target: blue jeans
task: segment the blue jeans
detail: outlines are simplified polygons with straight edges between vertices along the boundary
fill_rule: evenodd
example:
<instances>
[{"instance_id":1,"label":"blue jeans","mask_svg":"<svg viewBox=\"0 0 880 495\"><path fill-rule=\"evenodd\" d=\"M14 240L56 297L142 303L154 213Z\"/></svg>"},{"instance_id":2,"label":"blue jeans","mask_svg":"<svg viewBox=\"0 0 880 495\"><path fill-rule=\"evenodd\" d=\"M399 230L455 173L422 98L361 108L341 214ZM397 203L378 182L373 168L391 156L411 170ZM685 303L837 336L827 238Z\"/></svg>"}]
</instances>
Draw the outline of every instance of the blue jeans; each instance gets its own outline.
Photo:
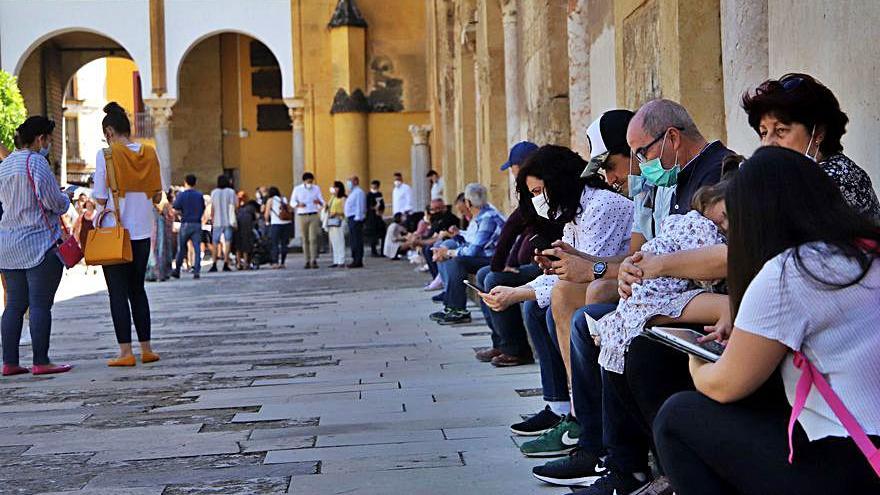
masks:
<instances>
[{"instance_id":1,"label":"blue jeans","mask_svg":"<svg viewBox=\"0 0 880 495\"><path fill-rule=\"evenodd\" d=\"M597 361L599 352L590 335L584 314L588 314L596 320L616 309L616 304L594 304L576 310L572 319L571 344L572 392L575 414L583 429L578 443L579 447L597 455L606 449L608 454L606 462L622 473L647 472L649 441L642 428L622 401L615 387L609 380L608 372L600 369Z\"/></svg>"},{"instance_id":2,"label":"blue jeans","mask_svg":"<svg viewBox=\"0 0 880 495\"><path fill-rule=\"evenodd\" d=\"M501 312L495 312L490 309L481 300L481 309L492 332L492 346L507 355L528 358L532 355L523 321L521 306L517 304ZM539 267L534 264L519 266L519 273L505 272L493 272L490 266L483 267L477 273L477 285L487 291L497 286L518 287L534 279L541 273Z\"/></svg>"},{"instance_id":3,"label":"blue jeans","mask_svg":"<svg viewBox=\"0 0 880 495\"><path fill-rule=\"evenodd\" d=\"M439 263L438 267L441 278L444 284L445 290L444 302L446 307L458 310L465 310L467 302L467 289L462 282L468 274L475 274L482 267L490 264L492 258L475 256L457 256L453 258Z\"/></svg>"},{"instance_id":4,"label":"blue jeans","mask_svg":"<svg viewBox=\"0 0 880 495\"><path fill-rule=\"evenodd\" d=\"M187 241L191 240L193 245L194 253L194 258L193 269L196 274L200 273L201 261L201 252L200 247L202 227L200 223L195 223L185 222L180 225L178 240L178 250L176 260L176 271L180 272L185 257L187 252Z\"/></svg>"},{"instance_id":5,"label":"blue jeans","mask_svg":"<svg viewBox=\"0 0 880 495\"><path fill-rule=\"evenodd\" d=\"M568 383L566 370L559 349L554 321L549 307L541 309L536 301L526 301L523 305L523 310L526 328L530 337L539 361L544 400L550 402L562 402L569 401Z\"/></svg>"},{"instance_id":6,"label":"blue jeans","mask_svg":"<svg viewBox=\"0 0 880 495\"><path fill-rule=\"evenodd\" d=\"M288 246L292 224L275 224L270 226L270 253L271 263L285 265L286 259L288 252Z\"/></svg>"},{"instance_id":7,"label":"blue jeans","mask_svg":"<svg viewBox=\"0 0 880 495\"><path fill-rule=\"evenodd\" d=\"M54 298L62 276L63 266L54 248L47 252L40 264L27 270L2 270L6 285L6 304L0 325L0 335L2 335L3 363L9 365L19 365L19 345L25 312L30 308L29 321L33 355L33 365L45 365L50 363L48 355L52 320L51 311L54 302Z\"/></svg>"},{"instance_id":8,"label":"blue jeans","mask_svg":"<svg viewBox=\"0 0 880 495\"><path fill-rule=\"evenodd\" d=\"M438 264L433 261L433 253L432 248L435 246L422 246L422 254L426 261L427 266L429 267L429 271L432 277L432 279L437 277L439 273Z\"/></svg>"}]
</instances>

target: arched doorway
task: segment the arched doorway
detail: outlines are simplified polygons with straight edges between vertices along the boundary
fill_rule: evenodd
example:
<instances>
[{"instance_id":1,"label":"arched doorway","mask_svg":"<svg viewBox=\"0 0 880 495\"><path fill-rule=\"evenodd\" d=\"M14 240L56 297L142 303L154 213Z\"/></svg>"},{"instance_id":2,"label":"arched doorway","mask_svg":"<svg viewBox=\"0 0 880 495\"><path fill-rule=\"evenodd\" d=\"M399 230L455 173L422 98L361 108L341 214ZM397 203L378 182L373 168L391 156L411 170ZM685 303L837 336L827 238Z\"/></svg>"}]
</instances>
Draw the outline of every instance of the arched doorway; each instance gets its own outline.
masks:
<instances>
[{"instance_id":1,"label":"arched doorway","mask_svg":"<svg viewBox=\"0 0 880 495\"><path fill-rule=\"evenodd\" d=\"M61 182L86 185L94 169L95 156L101 145L100 121L103 116L102 107L109 101L119 101L130 114L134 125L143 135L151 135L151 126L144 112L139 71L127 50L111 38L98 33L82 31L68 31L51 36L34 45L17 66L18 84L29 113L45 115L57 122L50 159Z\"/></svg>"},{"instance_id":2,"label":"arched doorway","mask_svg":"<svg viewBox=\"0 0 880 495\"><path fill-rule=\"evenodd\" d=\"M199 178L204 190L209 190L219 174L225 174L234 180L236 188L249 191L263 185L274 185L286 191L292 186L292 157L291 121L282 94L282 75L277 58L265 44L245 34L225 32L207 36L195 43L184 55L177 74L178 92L174 112L174 126L171 149L173 158L172 181L179 184L187 173L195 173Z\"/></svg>"}]
</instances>

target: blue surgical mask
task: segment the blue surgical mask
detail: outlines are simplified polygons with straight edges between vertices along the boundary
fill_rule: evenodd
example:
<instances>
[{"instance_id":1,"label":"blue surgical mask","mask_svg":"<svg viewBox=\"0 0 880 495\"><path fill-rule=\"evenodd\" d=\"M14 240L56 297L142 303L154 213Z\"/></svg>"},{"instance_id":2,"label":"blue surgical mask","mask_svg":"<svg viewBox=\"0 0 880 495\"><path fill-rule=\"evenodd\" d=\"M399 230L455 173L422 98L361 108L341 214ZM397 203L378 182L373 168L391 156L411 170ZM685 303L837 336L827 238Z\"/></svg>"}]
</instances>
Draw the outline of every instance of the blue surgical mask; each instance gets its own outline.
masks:
<instances>
[{"instance_id":1,"label":"blue surgical mask","mask_svg":"<svg viewBox=\"0 0 880 495\"><path fill-rule=\"evenodd\" d=\"M645 177L638 175L628 175L627 179L628 189L628 197L633 198L645 190L646 186L646 181Z\"/></svg>"},{"instance_id":2,"label":"blue surgical mask","mask_svg":"<svg viewBox=\"0 0 880 495\"><path fill-rule=\"evenodd\" d=\"M51 150L51 143L49 143L49 145L45 147L43 147L39 150L39 154L43 156L44 157L48 157Z\"/></svg>"},{"instance_id":3,"label":"blue surgical mask","mask_svg":"<svg viewBox=\"0 0 880 495\"><path fill-rule=\"evenodd\" d=\"M640 164L640 168L643 176L647 182L660 187L670 187L677 184L677 177L680 171L680 167L677 161L677 153L676 156L676 163L671 169L665 169L662 164L660 157L663 153L665 146L666 138L665 136L658 157Z\"/></svg>"},{"instance_id":4,"label":"blue surgical mask","mask_svg":"<svg viewBox=\"0 0 880 495\"><path fill-rule=\"evenodd\" d=\"M347 189L351 190L352 188L353 190L353 182L350 180L349 179L346 183Z\"/></svg>"}]
</instances>

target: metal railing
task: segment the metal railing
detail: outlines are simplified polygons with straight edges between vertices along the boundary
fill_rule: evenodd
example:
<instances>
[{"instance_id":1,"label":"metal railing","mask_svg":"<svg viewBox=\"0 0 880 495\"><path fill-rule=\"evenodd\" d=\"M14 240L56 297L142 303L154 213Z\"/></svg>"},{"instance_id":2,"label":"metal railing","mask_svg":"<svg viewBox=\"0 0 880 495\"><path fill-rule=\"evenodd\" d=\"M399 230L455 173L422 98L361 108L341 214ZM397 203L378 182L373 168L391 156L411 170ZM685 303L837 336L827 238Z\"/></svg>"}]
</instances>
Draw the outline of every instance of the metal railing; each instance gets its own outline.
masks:
<instances>
[{"instance_id":1,"label":"metal railing","mask_svg":"<svg viewBox=\"0 0 880 495\"><path fill-rule=\"evenodd\" d=\"M134 114L134 138L145 138L149 139L154 137L154 130L151 116L149 112L138 112Z\"/></svg>"}]
</instances>

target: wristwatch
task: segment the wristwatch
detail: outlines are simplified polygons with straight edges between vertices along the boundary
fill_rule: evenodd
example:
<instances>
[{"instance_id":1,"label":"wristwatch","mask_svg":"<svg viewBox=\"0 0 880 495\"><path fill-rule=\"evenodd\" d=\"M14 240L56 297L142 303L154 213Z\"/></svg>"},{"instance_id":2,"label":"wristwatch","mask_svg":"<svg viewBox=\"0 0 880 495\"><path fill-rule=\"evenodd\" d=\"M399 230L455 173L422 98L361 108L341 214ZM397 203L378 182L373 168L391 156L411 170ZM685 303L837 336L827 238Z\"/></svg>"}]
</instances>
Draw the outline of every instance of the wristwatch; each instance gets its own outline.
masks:
<instances>
[{"instance_id":1,"label":"wristwatch","mask_svg":"<svg viewBox=\"0 0 880 495\"><path fill-rule=\"evenodd\" d=\"M607 269L607 265L604 261L599 261L593 264L593 272L594 280L602 279L606 273Z\"/></svg>"}]
</instances>

